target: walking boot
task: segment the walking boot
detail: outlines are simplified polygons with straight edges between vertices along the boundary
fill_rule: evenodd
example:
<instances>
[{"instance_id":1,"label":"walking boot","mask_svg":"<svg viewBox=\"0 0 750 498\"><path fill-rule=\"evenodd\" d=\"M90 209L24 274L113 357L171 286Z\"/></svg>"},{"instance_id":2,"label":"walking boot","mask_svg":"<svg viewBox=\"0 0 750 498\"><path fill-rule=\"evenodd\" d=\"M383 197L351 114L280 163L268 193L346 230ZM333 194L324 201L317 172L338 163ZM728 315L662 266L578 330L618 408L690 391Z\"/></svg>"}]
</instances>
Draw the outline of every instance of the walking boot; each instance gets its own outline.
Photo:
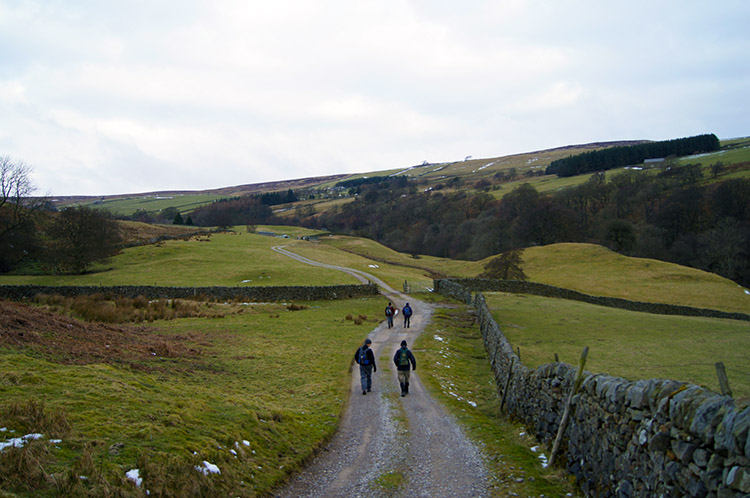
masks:
<instances>
[{"instance_id":1,"label":"walking boot","mask_svg":"<svg viewBox=\"0 0 750 498\"><path fill-rule=\"evenodd\" d=\"M404 383L400 383L401 389L401 397L404 397L406 394L406 387Z\"/></svg>"},{"instance_id":2,"label":"walking boot","mask_svg":"<svg viewBox=\"0 0 750 498\"><path fill-rule=\"evenodd\" d=\"M405 383L405 389L404 389L406 394L408 394L409 390L409 383L407 383L409 382Z\"/></svg>"}]
</instances>

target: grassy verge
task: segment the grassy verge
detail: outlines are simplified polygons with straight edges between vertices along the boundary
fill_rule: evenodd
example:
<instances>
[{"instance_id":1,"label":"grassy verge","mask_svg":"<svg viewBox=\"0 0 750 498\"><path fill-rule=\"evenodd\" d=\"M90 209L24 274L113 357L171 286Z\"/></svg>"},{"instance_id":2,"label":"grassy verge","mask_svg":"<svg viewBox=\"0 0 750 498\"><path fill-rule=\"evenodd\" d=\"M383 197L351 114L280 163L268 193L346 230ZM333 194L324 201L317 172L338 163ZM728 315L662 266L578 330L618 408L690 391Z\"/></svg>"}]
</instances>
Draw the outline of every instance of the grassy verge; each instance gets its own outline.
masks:
<instances>
[{"instance_id":1,"label":"grassy verge","mask_svg":"<svg viewBox=\"0 0 750 498\"><path fill-rule=\"evenodd\" d=\"M437 310L430 325L417 341L414 350L420 364L420 376L431 393L458 419L470 438L478 442L483 451L490 474L494 476L493 496L563 496L574 491L572 486L562 474L542 466L542 451L522 427L507 420L500 413L497 391L478 327L472 314L464 307L454 309Z\"/></svg>"},{"instance_id":2,"label":"grassy verge","mask_svg":"<svg viewBox=\"0 0 750 498\"><path fill-rule=\"evenodd\" d=\"M379 316L380 298L310 303L290 309L281 305L251 306L222 318L189 318L160 322L148 327L117 328L88 324L38 310L25 310L23 337L9 324L3 325L0 346L0 409L0 442L38 432L44 436L19 448L5 448L0 454L0 489L26 496L78 495L83 496L142 496L145 491L161 496L261 496L310 457L321 442L332 435L349 386L348 370L352 352L376 323L372 317L359 326L345 316ZM56 322L60 327L37 330L31 323L35 316L42 323ZM143 481L139 488L125 473L136 468ZM81 336L70 345L65 339L70 333Z\"/></svg>"},{"instance_id":3,"label":"grassy verge","mask_svg":"<svg viewBox=\"0 0 750 498\"><path fill-rule=\"evenodd\" d=\"M750 323L742 321L693 317L671 316L632 312L571 301L530 296L488 292L485 296L495 318L514 349L520 348L522 362L532 368L553 361L556 352L561 360L576 365L583 347L590 346L586 370L618 376L628 379L669 378L693 383L719 391L714 362L721 361L725 364L733 392L737 396L750 396L750 376L747 372L750 347Z\"/></svg>"}]
</instances>

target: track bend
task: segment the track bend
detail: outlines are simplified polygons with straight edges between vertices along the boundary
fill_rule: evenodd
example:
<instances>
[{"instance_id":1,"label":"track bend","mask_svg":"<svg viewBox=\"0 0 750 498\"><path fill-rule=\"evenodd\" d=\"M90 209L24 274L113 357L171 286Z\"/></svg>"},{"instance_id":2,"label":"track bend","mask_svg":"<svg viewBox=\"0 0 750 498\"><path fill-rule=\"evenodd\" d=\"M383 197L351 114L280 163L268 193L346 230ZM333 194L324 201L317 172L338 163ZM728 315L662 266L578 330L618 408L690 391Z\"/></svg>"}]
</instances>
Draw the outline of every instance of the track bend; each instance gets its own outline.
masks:
<instances>
[{"instance_id":1,"label":"track bend","mask_svg":"<svg viewBox=\"0 0 750 498\"><path fill-rule=\"evenodd\" d=\"M391 359L403 339L407 341L410 347L429 322L433 313L431 305L401 294L373 275L359 270L314 261L294 253L282 246L274 246L273 250L303 263L339 270L351 275L363 282L375 282L399 310L409 300L414 310L410 328L404 328L398 315L394 327L389 329L384 321L369 334L379 369L373 376L373 391L364 397L360 392L358 366L351 378L350 396L337 433L312 463L274 494L279 497L376 497L380 496L427 497L475 497L488 496L488 476L479 450L463 433L454 420L426 391L417 374L419 370L412 373L409 396L401 397L395 369ZM394 486L383 485L389 481L398 484ZM419 352L414 351L419 366Z\"/></svg>"}]
</instances>

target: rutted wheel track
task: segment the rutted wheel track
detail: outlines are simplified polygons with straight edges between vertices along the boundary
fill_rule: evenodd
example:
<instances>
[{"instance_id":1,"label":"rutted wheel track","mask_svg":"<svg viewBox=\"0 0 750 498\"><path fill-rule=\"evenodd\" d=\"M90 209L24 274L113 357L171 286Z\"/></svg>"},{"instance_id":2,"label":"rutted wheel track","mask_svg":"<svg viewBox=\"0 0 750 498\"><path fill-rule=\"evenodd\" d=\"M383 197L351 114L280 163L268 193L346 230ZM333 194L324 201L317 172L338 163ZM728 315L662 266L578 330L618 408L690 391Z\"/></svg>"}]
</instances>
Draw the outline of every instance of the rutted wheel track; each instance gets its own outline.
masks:
<instances>
[{"instance_id":1,"label":"rutted wheel track","mask_svg":"<svg viewBox=\"0 0 750 498\"><path fill-rule=\"evenodd\" d=\"M343 271L364 282L372 281L380 286L384 295L400 309L408 299L414 309L410 329L404 329L398 315L391 329L383 322L370 333L379 371L373 374L373 391L365 396L361 395L358 370L351 377L350 398L339 425L339 430L331 441L313 462L275 494L281 497L369 497L374 496L435 497L475 497L488 495L487 474L479 451L464 435L453 419L425 390L416 371L412 373L409 396L399 397L398 383L391 359L401 340L406 339L410 346L430 320L433 310L430 305L400 294L379 279L363 271L317 262L296 254L279 245L272 250L304 263ZM389 475L401 483L395 488L382 487L383 477ZM416 351L418 366L420 357Z\"/></svg>"}]
</instances>

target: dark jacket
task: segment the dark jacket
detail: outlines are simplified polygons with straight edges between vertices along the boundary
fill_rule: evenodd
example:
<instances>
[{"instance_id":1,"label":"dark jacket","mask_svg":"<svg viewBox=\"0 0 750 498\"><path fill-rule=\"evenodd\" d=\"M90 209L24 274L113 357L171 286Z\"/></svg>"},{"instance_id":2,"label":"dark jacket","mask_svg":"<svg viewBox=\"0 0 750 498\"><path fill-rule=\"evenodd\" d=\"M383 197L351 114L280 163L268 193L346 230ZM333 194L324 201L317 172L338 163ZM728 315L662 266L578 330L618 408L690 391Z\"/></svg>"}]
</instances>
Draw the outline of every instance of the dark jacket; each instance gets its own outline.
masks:
<instances>
[{"instance_id":1,"label":"dark jacket","mask_svg":"<svg viewBox=\"0 0 750 498\"><path fill-rule=\"evenodd\" d=\"M402 346L394 355L393 359L394 363L397 367L397 370L405 371L409 371L409 364L405 365L400 365L401 354L406 354L411 364L413 370L416 370L416 360L414 356L411 351L407 348Z\"/></svg>"},{"instance_id":2,"label":"dark jacket","mask_svg":"<svg viewBox=\"0 0 750 498\"><path fill-rule=\"evenodd\" d=\"M356 363L360 364L360 351L364 348L366 348L365 354L368 362L367 365L359 365L362 366L367 366L371 365L374 371L377 371L374 354L371 348L365 346L361 346L355 353L354 358Z\"/></svg>"}]
</instances>

